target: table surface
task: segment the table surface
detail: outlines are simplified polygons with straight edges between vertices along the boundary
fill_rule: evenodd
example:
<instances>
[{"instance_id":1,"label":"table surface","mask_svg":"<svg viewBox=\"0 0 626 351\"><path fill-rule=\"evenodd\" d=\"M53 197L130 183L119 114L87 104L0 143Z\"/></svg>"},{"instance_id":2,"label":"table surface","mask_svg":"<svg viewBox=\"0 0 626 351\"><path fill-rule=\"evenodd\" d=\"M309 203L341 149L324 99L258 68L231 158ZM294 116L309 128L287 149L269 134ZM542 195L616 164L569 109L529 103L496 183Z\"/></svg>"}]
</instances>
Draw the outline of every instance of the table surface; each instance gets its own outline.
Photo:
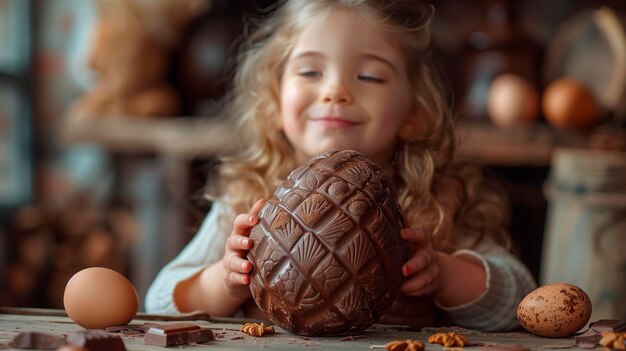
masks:
<instances>
[{"instance_id":1,"label":"table surface","mask_svg":"<svg viewBox=\"0 0 626 351\"><path fill-rule=\"evenodd\" d=\"M201 314L193 314L182 316L167 316L140 314L129 325L142 325L146 323L164 323L184 321L212 329L217 336L216 340L203 344L172 347L177 349L186 348L197 350L292 350L296 349L313 350L384 350L383 346L390 341L412 339L424 342L427 351L443 351L444 347L434 344L428 344L427 340L429 336L435 333L452 331L467 336L472 346L466 346L464 350L520 351L524 349L531 350L553 350L557 349L584 350L575 346L573 338L541 338L528 333L519 332L499 333L486 333L460 328L425 328L418 332L409 330L403 327L375 325L357 335L350 337L304 337L292 334L278 327L275 334L258 337L250 336L239 331L240 326L248 320L230 318L224 319L213 319ZM0 308L0 349L6 348L14 336L21 332L33 331L58 335L62 335L82 328L67 318L62 310ZM164 348L144 344L141 335L121 335L128 351L159 350Z\"/></svg>"}]
</instances>

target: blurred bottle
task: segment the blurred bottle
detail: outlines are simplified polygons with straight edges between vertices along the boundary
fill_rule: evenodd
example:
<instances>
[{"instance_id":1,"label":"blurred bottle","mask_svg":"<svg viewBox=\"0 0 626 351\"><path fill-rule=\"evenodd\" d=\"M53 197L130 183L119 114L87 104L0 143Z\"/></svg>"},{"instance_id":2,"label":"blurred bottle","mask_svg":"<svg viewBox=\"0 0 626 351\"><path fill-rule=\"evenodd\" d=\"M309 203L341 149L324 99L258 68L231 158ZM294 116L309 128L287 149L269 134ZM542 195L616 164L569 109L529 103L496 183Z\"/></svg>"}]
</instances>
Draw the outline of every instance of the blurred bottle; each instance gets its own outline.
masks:
<instances>
[{"instance_id":1,"label":"blurred bottle","mask_svg":"<svg viewBox=\"0 0 626 351\"><path fill-rule=\"evenodd\" d=\"M183 39L176 60L176 79L183 97L183 115L214 115L219 109L219 100L226 92L230 83L229 76L234 60L233 55L237 42L241 38L243 31L242 15L217 1L211 9L194 20L186 29L183 34Z\"/></svg>"},{"instance_id":2,"label":"blurred bottle","mask_svg":"<svg viewBox=\"0 0 626 351\"><path fill-rule=\"evenodd\" d=\"M243 0L239 1L213 0L209 9L187 26L182 36L183 40L176 58L175 78L183 97L183 115L194 115L213 116L219 112L223 103L222 99L229 89L236 65L236 55L238 51L238 47L245 39L246 30L250 31L254 29L254 23L267 12L275 7L275 0Z\"/></svg>"},{"instance_id":3,"label":"blurred bottle","mask_svg":"<svg viewBox=\"0 0 626 351\"><path fill-rule=\"evenodd\" d=\"M501 73L513 73L525 78L541 92L540 75L543 52L542 46L522 30L518 22L518 2L510 0L483 0L484 14L483 24L468 36L463 54L464 62L464 75L461 99L461 116L472 121L488 121L486 110L488 93L492 80Z\"/></svg>"}]
</instances>

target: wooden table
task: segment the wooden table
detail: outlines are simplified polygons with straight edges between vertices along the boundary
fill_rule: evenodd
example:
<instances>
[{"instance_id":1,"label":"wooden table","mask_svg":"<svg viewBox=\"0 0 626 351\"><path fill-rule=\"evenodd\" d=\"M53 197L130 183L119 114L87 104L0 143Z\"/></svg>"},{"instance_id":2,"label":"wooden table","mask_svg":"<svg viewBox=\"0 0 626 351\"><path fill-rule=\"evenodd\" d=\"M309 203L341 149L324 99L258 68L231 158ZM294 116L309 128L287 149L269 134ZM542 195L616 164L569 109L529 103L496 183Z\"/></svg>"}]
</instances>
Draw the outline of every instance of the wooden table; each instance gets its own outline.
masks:
<instances>
[{"instance_id":1,"label":"wooden table","mask_svg":"<svg viewBox=\"0 0 626 351\"><path fill-rule=\"evenodd\" d=\"M292 334L280 328L276 328L276 334L256 338L240 332L239 327L248 320L238 319L211 319L201 313L177 317L141 314L129 324L141 325L146 322L159 323L184 320L213 330L217 336L216 340L205 344L171 348L186 348L197 350L292 350L296 349L311 350L384 350L383 345L390 341L412 339L424 342L428 351L443 351L443 346L427 343L428 337L434 333L453 331L468 337L473 346L466 346L464 350L520 351L524 349L531 350L550 350L566 348L570 350L583 350L575 346L572 338L554 339L537 337L527 333L520 332L498 333L485 333L459 328L426 328L419 332L411 331L403 327L375 325L358 335L351 337L304 337ZM0 308L0 350L20 332L34 331L59 335L81 328L66 317L63 310ZM155 350L162 350L162 347L145 345L141 336L121 336L128 351Z\"/></svg>"}]
</instances>

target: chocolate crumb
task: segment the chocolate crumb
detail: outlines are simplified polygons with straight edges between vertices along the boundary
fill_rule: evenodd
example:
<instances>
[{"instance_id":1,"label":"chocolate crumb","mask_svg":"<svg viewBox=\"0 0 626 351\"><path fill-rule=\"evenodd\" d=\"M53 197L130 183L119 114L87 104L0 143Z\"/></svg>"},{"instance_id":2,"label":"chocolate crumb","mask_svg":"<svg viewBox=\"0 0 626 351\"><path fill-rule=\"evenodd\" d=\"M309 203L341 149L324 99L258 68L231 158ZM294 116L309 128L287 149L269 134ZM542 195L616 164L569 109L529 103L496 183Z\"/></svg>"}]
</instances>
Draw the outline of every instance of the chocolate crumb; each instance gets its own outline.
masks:
<instances>
[{"instance_id":1,"label":"chocolate crumb","mask_svg":"<svg viewBox=\"0 0 626 351\"><path fill-rule=\"evenodd\" d=\"M353 336L347 336L340 339L338 340L341 341L352 341L365 338L367 337L364 335L355 335Z\"/></svg>"}]
</instances>

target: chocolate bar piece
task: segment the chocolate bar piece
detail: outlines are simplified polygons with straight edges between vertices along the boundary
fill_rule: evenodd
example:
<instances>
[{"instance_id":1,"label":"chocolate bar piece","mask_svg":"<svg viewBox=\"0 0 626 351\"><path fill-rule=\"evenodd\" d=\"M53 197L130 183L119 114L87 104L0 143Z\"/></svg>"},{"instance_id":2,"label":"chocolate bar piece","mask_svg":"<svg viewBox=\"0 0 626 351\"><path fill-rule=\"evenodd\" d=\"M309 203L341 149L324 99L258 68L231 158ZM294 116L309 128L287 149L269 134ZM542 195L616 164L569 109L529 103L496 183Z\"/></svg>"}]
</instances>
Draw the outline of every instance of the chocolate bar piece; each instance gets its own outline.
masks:
<instances>
[{"instance_id":1,"label":"chocolate bar piece","mask_svg":"<svg viewBox=\"0 0 626 351\"><path fill-rule=\"evenodd\" d=\"M174 323L150 327L144 336L144 344L154 345L164 347L197 343L203 343L208 341L215 340L212 330L207 328L202 328L198 325L187 323Z\"/></svg>"},{"instance_id":2,"label":"chocolate bar piece","mask_svg":"<svg viewBox=\"0 0 626 351\"><path fill-rule=\"evenodd\" d=\"M91 351L127 351L122 340L119 336L110 334L103 330L82 330L80 331L71 331L66 337L66 341L70 344L85 348Z\"/></svg>"},{"instance_id":3,"label":"chocolate bar piece","mask_svg":"<svg viewBox=\"0 0 626 351\"><path fill-rule=\"evenodd\" d=\"M48 334L39 332L21 332L15 336L10 344L13 347L19 349L53 350L64 345L66 343L65 338L61 336Z\"/></svg>"},{"instance_id":4,"label":"chocolate bar piece","mask_svg":"<svg viewBox=\"0 0 626 351\"><path fill-rule=\"evenodd\" d=\"M602 332L613 332L617 333L626 331L626 320L613 320L603 319L590 323L589 328L583 333L579 335L575 336L575 340L578 345L589 346L593 345L594 346L599 344L599 342L602 338Z\"/></svg>"},{"instance_id":5,"label":"chocolate bar piece","mask_svg":"<svg viewBox=\"0 0 626 351\"><path fill-rule=\"evenodd\" d=\"M592 330L588 330L588 331L580 335L575 336L575 341L577 345L581 346L594 347L598 344L602 337L601 334L596 333Z\"/></svg>"},{"instance_id":6,"label":"chocolate bar piece","mask_svg":"<svg viewBox=\"0 0 626 351\"><path fill-rule=\"evenodd\" d=\"M594 322L590 324L589 328L599 333L606 332L616 332L614 333L626 331L626 320L613 320L603 319Z\"/></svg>"}]
</instances>

